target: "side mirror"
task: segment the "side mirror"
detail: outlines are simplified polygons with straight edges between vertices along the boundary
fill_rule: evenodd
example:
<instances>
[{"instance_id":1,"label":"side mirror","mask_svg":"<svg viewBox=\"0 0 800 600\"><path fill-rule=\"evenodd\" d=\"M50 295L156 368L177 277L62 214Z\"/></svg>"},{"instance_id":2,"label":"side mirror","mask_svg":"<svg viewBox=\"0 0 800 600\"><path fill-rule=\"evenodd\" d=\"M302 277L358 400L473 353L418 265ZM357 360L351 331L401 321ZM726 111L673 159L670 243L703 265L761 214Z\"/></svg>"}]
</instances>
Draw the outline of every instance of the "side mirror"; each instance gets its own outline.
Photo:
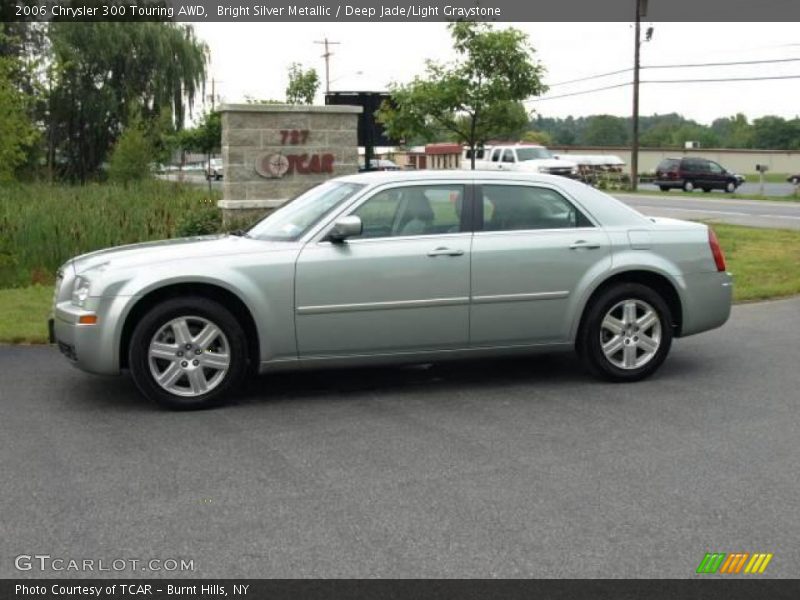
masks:
<instances>
[{"instance_id":1,"label":"side mirror","mask_svg":"<svg viewBox=\"0 0 800 600\"><path fill-rule=\"evenodd\" d=\"M363 227L360 217L354 215L350 215L339 218L334 224L328 235L328 239L335 243L344 241L347 237L357 236L362 233Z\"/></svg>"}]
</instances>

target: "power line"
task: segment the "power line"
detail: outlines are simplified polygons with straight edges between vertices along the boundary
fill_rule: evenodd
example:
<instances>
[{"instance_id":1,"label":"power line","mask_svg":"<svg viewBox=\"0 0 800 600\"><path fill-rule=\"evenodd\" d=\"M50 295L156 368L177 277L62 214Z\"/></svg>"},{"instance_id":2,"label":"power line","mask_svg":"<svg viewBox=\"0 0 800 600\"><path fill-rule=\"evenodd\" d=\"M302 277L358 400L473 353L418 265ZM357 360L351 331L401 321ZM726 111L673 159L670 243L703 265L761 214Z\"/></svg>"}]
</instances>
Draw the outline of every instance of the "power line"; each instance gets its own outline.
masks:
<instances>
[{"instance_id":1,"label":"power line","mask_svg":"<svg viewBox=\"0 0 800 600\"><path fill-rule=\"evenodd\" d=\"M696 63L665 65L650 65L642 66L643 69L657 69L680 68L708 67L713 66L724 66L747 65L762 64L783 63L800 61L800 58L787 58L783 59L770 59L743 61L723 62Z\"/></svg>"},{"instance_id":2,"label":"power line","mask_svg":"<svg viewBox=\"0 0 800 600\"><path fill-rule=\"evenodd\" d=\"M726 82L754 81L773 80L800 79L800 74L795 75L771 76L746 77L728 78L689 79L675 80L650 80L642 81L642 83L669 84L670 83L703 83Z\"/></svg>"},{"instance_id":3,"label":"power line","mask_svg":"<svg viewBox=\"0 0 800 600\"><path fill-rule=\"evenodd\" d=\"M628 68L619 70L590 76L586 77L569 80L551 84L548 84L548 87L555 87L569 84L579 82L606 77L627 72L632 71L632 68Z\"/></svg>"},{"instance_id":4,"label":"power line","mask_svg":"<svg viewBox=\"0 0 800 600\"><path fill-rule=\"evenodd\" d=\"M577 92L567 93L554 96L549 96L541 98L532 98L524 101L527 102L536 102L561 98L586 94L618 88L632 85L632 82L626 82L618 84L612 85Z\"/></svg>"},{"instance_id":5,"label":"power line","mask_svg":"<svg viewBox=\"0 0 800 600\"><path fill-rule=\"evenodd\" d=\"M702 63L667 64L655 65L642 65L640 69L660 69L683 68L692 68L722 66L752 65L759 64L774 64L800 61L800 57L795 58L777 59L769 59L745 61L714 62ZM634 68L627 68L574 79L551 84L547 84L549 88L555 87L612 76L632 71Z\"/></svg>"},{"instance_id":6,"label":"power line","mask_svg":"<svg viewBox=\"0 0 800 600\"><path fill-rule=\"evenodd\" d=\"M639 82L642 84L661 84L684 83L719 83L749 81L777 80L800 79L800 74L796 75L770 76L748 77L729 78L685 79L653 80L643 80ZM618 84L612 85L575 92L525 100L525 102L537 102L593 93L632 85L631 81Z\"/></svg>"}]
</instances>

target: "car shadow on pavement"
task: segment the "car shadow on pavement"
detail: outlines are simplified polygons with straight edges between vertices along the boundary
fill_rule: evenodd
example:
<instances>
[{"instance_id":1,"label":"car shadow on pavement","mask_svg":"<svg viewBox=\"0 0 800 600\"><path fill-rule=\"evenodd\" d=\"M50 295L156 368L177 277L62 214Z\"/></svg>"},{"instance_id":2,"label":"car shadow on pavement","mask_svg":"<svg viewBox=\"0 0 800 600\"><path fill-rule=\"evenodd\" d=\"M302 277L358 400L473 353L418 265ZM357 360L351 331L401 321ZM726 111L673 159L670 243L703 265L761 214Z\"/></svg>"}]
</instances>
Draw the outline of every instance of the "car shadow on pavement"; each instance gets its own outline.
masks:
<instances>
[{"instance_id":1,"label":"car shadow on pavement","mask_svg":"<svg viewBox=\"0 0 800 600\"><path fill-rule=\"evenodd\" d=\"M583 369L577 357L570 353L559 353L518 358L503 358L444 362L404 366L325 369L267 374L252 378L238 398L239 404L264 401L275 402L299 400L329 399L345 397L349 394L379 394L404 393L417 394L421 391L447 392L467 388L471 390L490 389L496 392L504 387L535 384L551 387L564 387L587 384L595 381Z\"/></svg>"}]
</instances>

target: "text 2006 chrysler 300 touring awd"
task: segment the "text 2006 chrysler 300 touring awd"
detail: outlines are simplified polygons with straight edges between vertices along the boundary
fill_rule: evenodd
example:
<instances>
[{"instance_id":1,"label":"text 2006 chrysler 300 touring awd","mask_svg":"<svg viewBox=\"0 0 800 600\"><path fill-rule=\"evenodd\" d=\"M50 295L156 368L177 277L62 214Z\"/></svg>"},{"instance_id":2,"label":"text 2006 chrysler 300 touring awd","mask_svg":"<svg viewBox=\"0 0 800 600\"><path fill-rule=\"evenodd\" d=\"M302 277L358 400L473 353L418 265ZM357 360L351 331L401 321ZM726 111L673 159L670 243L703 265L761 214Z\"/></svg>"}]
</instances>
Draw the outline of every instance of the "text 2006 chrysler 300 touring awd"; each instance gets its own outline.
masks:
<instances>
[{"instance_id":1,"label":"text 2006 chrysler 300 touring awd","mask_svg":"<svg viewBox=\"0 0 800 600\"><path fill-rule=\"evenodd\" d=\"M171 408L199 408L219 402L251 373L281 369L423 361L576 348L591 373L615 381L635 381L652 374L665 359L673 338L720 327L730 314L732 286L717 239L705 225L669 219L649 219L605 194L580 183L544 174L428 171L371 173L337 178L313 188L242 233L132 245L82 255L67 262L59 271L52 331L61 351L82 370L109 375L128 368L137 386L148 397Z\"/></svg>"}]
</instances>

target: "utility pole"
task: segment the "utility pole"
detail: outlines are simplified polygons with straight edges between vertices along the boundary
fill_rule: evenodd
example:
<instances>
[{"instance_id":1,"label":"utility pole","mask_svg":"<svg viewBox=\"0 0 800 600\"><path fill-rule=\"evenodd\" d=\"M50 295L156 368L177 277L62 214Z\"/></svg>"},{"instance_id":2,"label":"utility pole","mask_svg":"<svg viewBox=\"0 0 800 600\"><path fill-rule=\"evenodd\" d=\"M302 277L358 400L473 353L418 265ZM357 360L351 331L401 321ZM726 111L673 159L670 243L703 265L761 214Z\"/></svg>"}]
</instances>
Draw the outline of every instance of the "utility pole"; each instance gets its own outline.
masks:
<instances>
[{"instance_id":1,"label":"utility pole","mask_svg":"<svg viewBox=\"0 0 800 600\"><path fill-rule=\"evenodd\" d=\"M314 44L320 44L324 45L325 51L322 56L325 60L325 69L326 91L327 95L330 91L330 73L329 66L330 58L333 54L328 47L331 45L336 45L341 44L338 42L330 41L326 36L323 41L315 41Z\"/></svg>"},{"instance_id":2,"label":"utility pole","mask_svg":"<svg viewBox=\"0 0 800 600\"><path fill-rule=\"evenodd\" d=\"M647 0L635 0L636 4L635 25L634 73L633 90L632 139L631 164L631 187L632 191L636 191L638 187L638 165L639 143L639 93L640 75L641 17L646 14L647 6Z\"/></svg>"}]
</instances>

